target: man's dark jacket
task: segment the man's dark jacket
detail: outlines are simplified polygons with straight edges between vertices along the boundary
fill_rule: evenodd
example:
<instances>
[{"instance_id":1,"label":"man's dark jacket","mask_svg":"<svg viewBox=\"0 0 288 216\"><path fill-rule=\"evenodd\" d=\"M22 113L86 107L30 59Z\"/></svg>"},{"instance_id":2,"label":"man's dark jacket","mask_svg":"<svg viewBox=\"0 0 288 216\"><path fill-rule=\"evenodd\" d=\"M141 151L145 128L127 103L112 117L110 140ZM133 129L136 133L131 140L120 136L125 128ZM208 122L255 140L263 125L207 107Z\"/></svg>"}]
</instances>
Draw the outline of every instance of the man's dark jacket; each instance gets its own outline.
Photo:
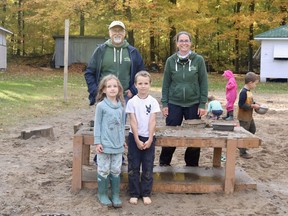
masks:
<instances>
[{"instance_id":1,"label":"man's dark jacket","mask_svg":"<svg viewBox=\"0 0 288 216\"><path fill-rule=\"evenodd\" d=\"M102 61L106 46L108 45L104 44L100 44L95 50L87 67L85 73L85 78L88 88L90 105L96 104L95 103L95 101L97 93L98 85L100 81L101 67ZM133 95L137 95L137 90L134 85L134 80L136 73L142 70L145 70L145 68L143 60L140 54L136 48L130 45L129 44L127 48L131 61L130 76L129 89Z\"/></svg>"}]
</instances>

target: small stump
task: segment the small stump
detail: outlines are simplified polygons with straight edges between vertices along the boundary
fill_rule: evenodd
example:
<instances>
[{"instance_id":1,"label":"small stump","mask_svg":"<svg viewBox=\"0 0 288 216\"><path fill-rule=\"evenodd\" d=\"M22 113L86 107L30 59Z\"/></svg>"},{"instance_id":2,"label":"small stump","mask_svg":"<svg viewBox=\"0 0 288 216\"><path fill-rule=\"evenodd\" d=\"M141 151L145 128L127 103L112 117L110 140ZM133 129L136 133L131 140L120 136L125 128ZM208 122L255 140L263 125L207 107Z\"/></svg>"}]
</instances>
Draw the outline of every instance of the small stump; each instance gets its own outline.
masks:
<instances>
[{"instance_id":1,"label":"small stump","mask_svg":"<svg viewBox=\"0 0 288 216\"><path fill-rule=\"evenodd\" d=\"M53 127L51 126L39 126L41 127L32 128L21 131L21 139L22 139L26 140L35 135L35 136L40 137L47 137L53 139L54 139Z\"/></svg>"}]
</instances>

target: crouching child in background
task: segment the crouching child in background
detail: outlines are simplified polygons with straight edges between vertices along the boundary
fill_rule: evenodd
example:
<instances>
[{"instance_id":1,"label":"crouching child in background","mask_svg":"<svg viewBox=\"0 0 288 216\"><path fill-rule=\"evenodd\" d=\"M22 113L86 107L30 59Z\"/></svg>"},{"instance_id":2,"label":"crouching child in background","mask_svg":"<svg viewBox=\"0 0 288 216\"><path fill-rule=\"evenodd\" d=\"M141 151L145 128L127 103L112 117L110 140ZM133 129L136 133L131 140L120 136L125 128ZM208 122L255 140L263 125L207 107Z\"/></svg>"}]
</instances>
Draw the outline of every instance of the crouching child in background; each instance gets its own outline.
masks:
<instances>
[{"instance_id":1,"label":"crouching child in background","mask_svg":"<svg viewBox=\"0 0 288 216\"><path fill-rule=\"evenodd\" d=\"M209 96L208 99L208 106L207 113L208 117L213 119L214 120L218 120L222 114L223 113L223 109L221 104L220 101L216 100L214 96Z\"/></svg>"}]
</instances>

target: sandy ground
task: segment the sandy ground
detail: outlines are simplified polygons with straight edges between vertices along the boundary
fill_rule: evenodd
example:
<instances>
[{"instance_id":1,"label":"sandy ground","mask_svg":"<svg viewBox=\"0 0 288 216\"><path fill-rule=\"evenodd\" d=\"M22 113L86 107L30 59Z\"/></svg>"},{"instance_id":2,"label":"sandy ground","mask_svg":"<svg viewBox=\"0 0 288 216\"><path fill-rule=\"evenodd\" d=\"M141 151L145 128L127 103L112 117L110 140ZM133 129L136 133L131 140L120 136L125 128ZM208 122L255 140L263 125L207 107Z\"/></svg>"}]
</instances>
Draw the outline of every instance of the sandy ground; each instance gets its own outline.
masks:
<instances>
[{"instance_id":1,"label":"sandy ground","mask_svg":"<svg viewBox=\"0 0 288 216\"><path fill-rule=\"evenodd\" d=\"M257 134L263 141L261 147L249 151L255 158L248 160L237 157L237 166L243 168L257 183L257 190L249 190L237 192L229 196L222 193L200 194L179 194L153 193L152 198L153 202L151 206L146 206L141 202L137 205L130 205L126 193L122 191L123 209L114 209L101 206L96 199L96 190L83 190L76 194L71 192L72 155L73 125L78 122L88 123L94 116L94 108L75 110L55 116L33 119L24 122L20 122L14 126L0 131L1 135L0 142L0 216L37 215L68 215L72 216L109 215L160 215L171 216L188 215L288 215L288 144L287 137L288 115L288 95L265 95L258 92L253 95L258 101L269 105L270 109L266 115L254 114L257 127ZM40 137L35 137L25 140L19 138L22 130L44 125L49 125L53 126L55 138L51 139ZM183 165L183 155L184 149L179 148L174 155L172 165ZM211 157L211 152L203 148L200 160L200 166L204 166ZM160 149L155 151L159 155ZM212 93L221 98L221 95Z\"/></svg>"}]
</instances>

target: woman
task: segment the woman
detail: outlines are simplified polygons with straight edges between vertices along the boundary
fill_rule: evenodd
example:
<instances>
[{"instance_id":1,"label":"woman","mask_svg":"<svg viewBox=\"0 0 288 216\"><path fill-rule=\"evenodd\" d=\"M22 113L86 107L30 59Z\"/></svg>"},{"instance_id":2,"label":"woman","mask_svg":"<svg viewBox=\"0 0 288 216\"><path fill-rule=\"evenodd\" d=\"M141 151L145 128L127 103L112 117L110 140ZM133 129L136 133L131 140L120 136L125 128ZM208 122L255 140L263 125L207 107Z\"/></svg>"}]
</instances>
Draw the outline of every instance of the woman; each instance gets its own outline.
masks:
<instances>
[{"instance_id":1,"label":"woman","mask_svg":"<svg viewBox=\"0 0 288 216\"><path fill-rule=\"evenodd\" d=\"M183 118L188 119L199 119L206 114L205 107L208 95L208 84L207 71L203 57L192 51L191 50L191 35L187 32L178 32L176 36L176 43L178 51L167 59L165 66L162 88L162 97L161 101L163 106L162 113L165 118L166 116L166 126L178 126L182 124ZM198 166L200 154L200 148L196 148L188 147L185 152L185 158L186 166ZM160 166L170 166L171 160L176 147L163 147L160 156Z\"/></svg>"}]
</instances>

